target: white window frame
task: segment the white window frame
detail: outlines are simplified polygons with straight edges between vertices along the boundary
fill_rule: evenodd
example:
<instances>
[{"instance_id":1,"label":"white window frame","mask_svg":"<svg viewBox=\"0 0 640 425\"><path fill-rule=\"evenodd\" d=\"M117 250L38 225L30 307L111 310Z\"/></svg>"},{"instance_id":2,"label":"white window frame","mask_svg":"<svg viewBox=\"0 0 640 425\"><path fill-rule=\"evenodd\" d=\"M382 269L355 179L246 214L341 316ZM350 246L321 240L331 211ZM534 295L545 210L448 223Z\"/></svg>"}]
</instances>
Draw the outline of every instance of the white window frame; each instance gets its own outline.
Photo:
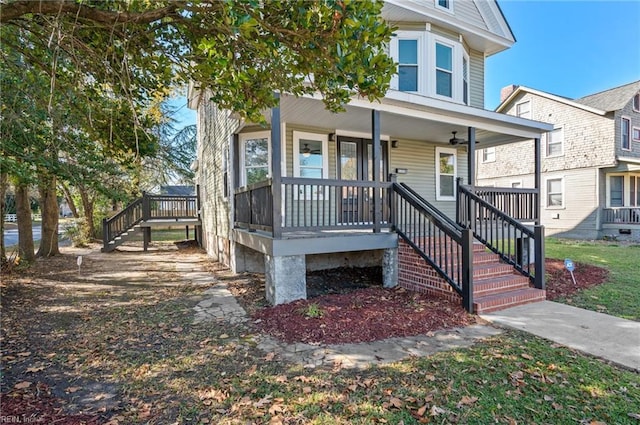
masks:
<instances>
[{"instance_id":1,"label":"white window frame","mask_svg":"<svg viewBox=\"0 0 640 425\"><path fill-rule=\"evenodd\" d=\"M446 0L448 3L448 7L443 6L439 4L439 0L434 0L434 5L436 9L444 11L448 13L453 13L454 0Z\"/></svg>"},{"instance_id":2,"label":"white window frame","mask_svg":"<svg viewBox=\"0 0 640 425\"><path fill-rule=\"evenodd\" d=\"M471 101L470 99L471 97L470 71L470 58L467 52L463 48L462 71L461 78L462 82L461 89L461 97L462 103L466 105L470 105ZM467 98L465 103L464 97L465 92L464 94L465 82L467 89ZM465 60L466 62L466 70L465 67ZM465 80L465 73L467 78Z\"/></svg>"},{"instance_id":3,"label":"white window frame","mask_svg":"<svg viewBox=\"0 0 640 425\"><path fill-rule=\"evenodd\" d=\"M271 149L272 149L270 136L272 132L268 131L260 131L262 132L239 133L240 153L240 165L241 169L240 178L240 186L245 186L247 182L245 159L245 145L248 140L259 139L266 138L268 146L268 165L267 176L270 177L272 168L271 165Z\"/></svg>"},{"instance_id":4,"label":"white window frame","mask_svg":"<svg viewBox=\"0 0 640 425\"><path fill-rule=\"evenodd\" d=\"M544 144L545 148L545 157L549 158L558 157L564 156L564 127L555 127L552 131L544 134L545 142ZM560 136L560 141L553 144L560 144L560 152L552 155L550 153L550 143L552 139L552 134L557 133L555 132L559 132Z\"/></svg>"},{"instance_id":5,"label":"white window frame","mask_svg":"<svg viewBox=\"0 0 640 425\"><path fill-rule=\"evenodd\" d=\"M625 151L630 151L631 149L632 133L632 128L631 121L630 117L624 116L622 116L620 122L620 145L621 149ZM626 121L628 125L628 131L627 135L628 139L628 147L624 148L624 136L623 132L624 124Z\"/></svg>"},{"instance_id":6,"label":"white window frame","mask_svg":"<svg viewBox=\"0 0 640 425\"><path fill-rule=\"evenodd\" d=\"M490 147L482 149L482 163L491 163L496 161L496 152L495 147Z\"/></svg>"},{"instance_id":7,"label":"white window frame","mask_svg":"<svg viewBox=\"0 0 640 425\"><path fill-rule=\"evenodd\" d=\"M458 169L457 171L457 151L456 149L441 147L436 147L435 158L435 165L436 201L456 201L456 192L455 187ZM452 154L454 159L453 184L454 185L453 196L445 196L441 195L440 190L440 179L441 175L440 170L440 153Z\"/></svg>"},{"instance_id":8,"label":"white window frame","mask_svg":"<svg viewBox=\"0 0 640 425\"><path fill-rule=\"evenodd\" d=\"M631 135L632 141L639 142L640 142L640 127L634 126L632 128L632 137ZM637 138L636 136L637 134Z\"/></svg>"},{"instance_id":9,"label":"white window frame","mask_svg":"<svg viewBox=\"0 0 640 425\"><path fill-rule=\"evenodd\" d=\"M428 78L427 83L432 97L450 101L454 101L462 103L462 56L461 49L463 52L462 46L458 42L442 37L436 35L432 35L432 39L429 45L431 49L430 56L431 61L428 70L430 78ZM436 80L437 72L436 61L437 57L436 48L436 44L440 44L452 49L451 88L451 97L443 95L437 94L437 87Z\"/></svg>"},{"instance_id":10,"label":"white window frame","mask_svg":"<svg viewBox=\"0 0 640 425\"><path fill-rule=\"evenodd\" d=\"M545 178L544 187L544 199L545 209L553 210L557 210L566 209L566 201L565 180L564 176L549 176ZM562 205L558 206L554 205L549 205L549 181L553 180L560 180L561 187Z\"/></svg>"},{"instance_id":11,"label":"white window frame","mask_svg":"<svg viewBox=\"0 0 640 425\"><path fill-rule=\"evenodd\" d=\"M398 65L399 63L399 40L417 40L417 58L418 64L417 75L418 79L417 90L416 92L406 92L409 93L426 94L427 88L425 84L425 73L428 68L426 50L425 37L425 33L420 31L396 31L396 36L392 38L390 45L390 55ZM399 91L399 76L396 72L392 77L390 85L391 88Z\"/></svg>"},{"instance_id":12,"label":"white window frame","mask_svg":"<svg viewBox=\"0 0 640 425\"><path fill-rule=\"evenodd\" d=\"M293 169L294 177L300 177L300 166L298 153L300 148L300 140L312 140L321 142L322 156L322 175L319 179L328 179L328 172L329 168L328 161L328 134L293 131ZM308 200L325 198L325 194L321 192L318 197L318 187L312 188L305 186L301 186L294 194L294 199L304 199Z\"/></svg>"},{"instance_id":13,"label":"white window frame","mask_svg":"<svg viewBox=\"0 0 640 425\"><path fill-rule=\"evenodd\" d=\"M606 208L618 208L620 206L612 207L611 202L612 201L611 196L611 177L622 177L623 181L622 194L622 200L623 206L627 205L628 203L627 195L628 179L626 178L624 173L611 173L606 175Z\"/></svg>"},{"instance_id":14,"label":"white window frame","mask_svg":"<svg viewBox=\"0 0 640 425\"><path fill-rule=\"evenodd\" d=\"M640 92L639 92L635 94L632 100L632 107L634 112L640 112Z\"/></svg>"},{"instance_id":15,"label":"white window frame","mask_svg":"<svg viewBox=\"0 0 640 425\"><path fill-rule=\"evenodd\" d=\"M515 115L518 117L528 119L532 119L533 114L532 113L532 105L531 100L523 100L525 101L518 102L515 107ZM525 116L519 112L519 107L526 104L527 104L529 105L528 116Z\"/></svg>"}]
</instances>

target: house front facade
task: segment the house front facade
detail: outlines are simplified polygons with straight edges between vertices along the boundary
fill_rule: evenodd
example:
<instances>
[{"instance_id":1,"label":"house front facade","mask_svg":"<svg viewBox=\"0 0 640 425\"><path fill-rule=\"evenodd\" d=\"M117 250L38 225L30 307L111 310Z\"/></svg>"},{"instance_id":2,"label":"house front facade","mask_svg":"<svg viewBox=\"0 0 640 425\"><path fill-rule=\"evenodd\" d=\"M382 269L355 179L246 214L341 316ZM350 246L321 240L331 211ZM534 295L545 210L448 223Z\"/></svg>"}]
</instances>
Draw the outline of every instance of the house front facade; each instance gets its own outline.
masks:
<instances>
[{"instance_id":1,"label":"house front facade","mask_svg":"<svg viewBox=\"0 0 640 425\"><path fill-rule=\"evenodd\" d=\"M537 140L553 127L530 119L505 115L484 109L484 58L508 48L516 41L496 1L386 1L382 17L399 28L388 49L399 68L386 97L377 103L354 97L341 114L328 112L319 96L294 97L281 92L278 107L264 112L270 126L263 127L237 119L233 111L222 110L208 100L207 92L190 90L190 106L197 110L198 158L195 165L200 197L204 247L212 257L237 271L265 272L267 298L273 305L306 297L305 271L346 266L382 266L384 286L391 287L401 284L412 289L459 297L472 309L473 261L473 237L491 244L488 234L471 233L477 222L480 198L474 194L475 149L533 139ZM527 200L526 219L537 222L537 188L496 194L497 197ZM543 286L543 269L533 270L534 260L512 261L515 268L526 274L524 287L537 276L537 286ZM534 229L521 227L517 219L504 224L522 239L534 241ZM520 286L521 292L511 297L521 300L529 296L529 290ZM495 211L495 221L503 220L511 211ZM514 259L515 252L502 252L507 259ZM533 250L543 249L540 241Z\"/></svg>"},{"instance_id":2,"label":"house front facade","mask_svg":"<svg viewBox=\"0 0 640 425\"><path fill-rule=\"evenodd\" d=\"M503 99L496 111L513 116L527 117L553 124L553 130L543 136L541 143L541 219L547 234L572 238L595 239L608 238L626 240L640 240L640 81L573 100L525 87L508 87L502 90ZM533 187L534 172L532 164L533 157L527 150L533 148L533 140L512 145L480 150L477 157L478 184L508 187ZM503 168L499 172L494 164L501 164Z\"/></svg>"}]
</instances>

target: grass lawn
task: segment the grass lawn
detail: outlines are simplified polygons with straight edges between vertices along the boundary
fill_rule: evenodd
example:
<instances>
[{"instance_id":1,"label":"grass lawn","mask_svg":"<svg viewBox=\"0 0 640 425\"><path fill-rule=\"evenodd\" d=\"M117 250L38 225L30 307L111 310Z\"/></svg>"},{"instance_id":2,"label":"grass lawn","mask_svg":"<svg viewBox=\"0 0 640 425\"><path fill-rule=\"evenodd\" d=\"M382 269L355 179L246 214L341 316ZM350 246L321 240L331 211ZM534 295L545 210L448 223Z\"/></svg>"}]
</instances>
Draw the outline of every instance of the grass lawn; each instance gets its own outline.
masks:
<instances>
[{"instance_id":1,"label":"grass lawn","mask_svg":"<svg viewBox=\"0 0 640 425\"><path fill-rule=\"evenodd\" d=\"M574 262L590 264L606 268L610 273L609 282L580 292L569 299L559 300L568 304L587 309L601 312L636 321L640 321L640 245L626 244L598 241L592 242L546 238L546 257L560 259L571 258Z\"/></svg>"}]
</instances>

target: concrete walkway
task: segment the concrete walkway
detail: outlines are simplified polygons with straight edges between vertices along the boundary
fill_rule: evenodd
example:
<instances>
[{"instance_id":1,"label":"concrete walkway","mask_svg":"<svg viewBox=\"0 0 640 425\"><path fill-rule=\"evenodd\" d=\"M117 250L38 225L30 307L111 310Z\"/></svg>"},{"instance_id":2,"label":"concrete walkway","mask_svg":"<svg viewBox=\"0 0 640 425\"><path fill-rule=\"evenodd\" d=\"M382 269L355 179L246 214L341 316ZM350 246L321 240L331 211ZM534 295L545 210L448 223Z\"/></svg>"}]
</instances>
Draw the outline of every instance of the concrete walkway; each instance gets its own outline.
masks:
<instances>
[{"instance_id":1,"label":"concrete walkway","mask_svg":"<svg viewBox=\"0 0 640 425\"><path fill-rule=\"evenodd\" d=\"M516 307L480 316L497 325L508 327L525 331L560 344L609 361L619 365L640 372L640 322L631 321L604 314L549 301L535 303Z\"/></svg>"}]
</instances>

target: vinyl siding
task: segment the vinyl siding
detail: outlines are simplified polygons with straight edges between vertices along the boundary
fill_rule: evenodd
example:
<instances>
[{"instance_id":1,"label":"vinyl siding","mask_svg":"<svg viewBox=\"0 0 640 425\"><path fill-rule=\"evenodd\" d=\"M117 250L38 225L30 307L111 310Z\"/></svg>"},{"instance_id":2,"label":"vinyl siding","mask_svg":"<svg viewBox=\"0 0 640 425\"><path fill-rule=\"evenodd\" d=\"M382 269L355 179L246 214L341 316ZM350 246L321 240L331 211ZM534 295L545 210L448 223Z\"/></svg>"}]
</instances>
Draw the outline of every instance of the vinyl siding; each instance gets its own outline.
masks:
<instances>
[{"instance_id":1,"label":"vinyl siding","mask_svg":"<svg viewBox=\"0 0 640 425\"><path fill-rule=\"evenodd\" d=\"M399 140L399 147L394 149L390 149L390 171L394 172L396 168L405 168L408 170L407 174L401 174L397 175L398 182L405 183L415 190L428 201L450 217L455 218L455 201L436 201L436 180L435 157L436 147L450 147L447 145L438 145L422 141L403 140ZM459 148L457 151L457 167L458 177L462 177L467 182L467 154L465 148Z\"/></svg>"},{"instance_id":2,"label":"vinyl siding","mask_svg":"<svg viewBox=\"0 0 640 425\"><path fill-rule=\"evenodd\" d=\"M471 49L469 53L470 69L470 105L476 107L484 109L484 94L485 86L484 88L485 59L483 53L472 50Z\"/></svg>"},{"instance_id":3,"label":"vinyl siding","mask_svg":"<svg viewBox=\"0 0 640 425\"><path fill-rule=\"evenodd\" d=\"M475 26L486 30L489 29L478 9L476 2L472 1L455 1L453 6L454 14L458 18ZM486 15L493 16L492 12ZM493 27L497 27L497 20L495 26ZM483 2L484 0L479 1Z\"/></svg>"}]
</instances>

